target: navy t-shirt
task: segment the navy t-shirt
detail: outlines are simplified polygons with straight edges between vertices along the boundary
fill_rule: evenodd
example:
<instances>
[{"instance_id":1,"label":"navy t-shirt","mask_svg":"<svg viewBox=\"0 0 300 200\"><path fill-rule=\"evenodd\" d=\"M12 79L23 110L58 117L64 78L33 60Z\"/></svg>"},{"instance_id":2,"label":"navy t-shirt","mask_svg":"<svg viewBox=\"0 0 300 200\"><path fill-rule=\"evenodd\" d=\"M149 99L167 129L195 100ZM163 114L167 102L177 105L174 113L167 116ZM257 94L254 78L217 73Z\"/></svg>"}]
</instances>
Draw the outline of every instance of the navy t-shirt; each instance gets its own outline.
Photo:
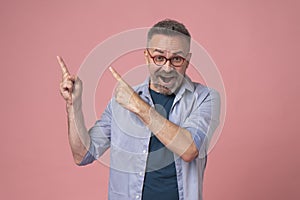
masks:
<instances>
[{"instance_id":1,"label":"navy t-shirt","mask_svg":"<svg viewBox=\"0 0 300 200\"><path fill-rule=\"evenodd\" d=\"M149 153L148 157L145 177L143 191L142 200L178 200L178 189L176 171L173 152L168 149L152 134L150 141L149 148ZM168 119L170 110L176 95L168 95L160 94L150 89L150 94L155 105L155 110Z\"/></svg>"}]
</instances>

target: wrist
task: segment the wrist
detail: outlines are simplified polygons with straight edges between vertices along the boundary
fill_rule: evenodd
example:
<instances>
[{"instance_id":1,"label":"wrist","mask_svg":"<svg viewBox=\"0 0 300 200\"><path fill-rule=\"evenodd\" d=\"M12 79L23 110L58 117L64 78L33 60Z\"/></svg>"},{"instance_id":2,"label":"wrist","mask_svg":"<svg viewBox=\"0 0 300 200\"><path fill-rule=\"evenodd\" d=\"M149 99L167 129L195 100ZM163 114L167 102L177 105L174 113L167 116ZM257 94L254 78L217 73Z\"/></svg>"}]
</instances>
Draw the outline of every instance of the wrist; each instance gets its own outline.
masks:
<instances>
[{"instance_id":1,"label":"wrist","mask_svg":"<svg viewBox=\"0 0 300 200\"><path fill-rule=\"evenodd\" d=\"M136 107L135 105L136 111L135 113L140 116L141 116L149 112L149 110L151 107L151 106L139 97L139 99L138 97L136 102L135 100Z\"/></svg>"},{"instance_id":2,"label":"wrist","mask_svg":"<svg viewBox=\"0 0 300 200\"><path fill-rule=\"evenodd\" d=\"M66 109L68 114L74 113L80 111L82 107L82 103L81 100L77 100L77 101L72 102L72 104L68 104L67 102L66 107Z\"/></svg>"}]
</instances>

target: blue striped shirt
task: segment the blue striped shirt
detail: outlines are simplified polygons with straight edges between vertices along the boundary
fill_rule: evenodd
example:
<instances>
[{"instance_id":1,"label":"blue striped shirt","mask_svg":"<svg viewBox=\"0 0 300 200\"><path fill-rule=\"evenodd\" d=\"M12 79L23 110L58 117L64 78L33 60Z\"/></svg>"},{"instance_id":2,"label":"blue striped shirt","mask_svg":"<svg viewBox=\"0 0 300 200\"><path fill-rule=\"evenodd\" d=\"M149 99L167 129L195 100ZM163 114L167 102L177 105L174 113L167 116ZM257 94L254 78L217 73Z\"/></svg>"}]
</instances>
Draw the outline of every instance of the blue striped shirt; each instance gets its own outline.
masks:
<instances>
[{"instance_id":1,"label":"blue striped shirt","mask_svg":"<svg viewBox=\"0 0 300 200\"><path fill-rule=\"evenodd\" d=\"M80 165L87 165L97 159L108 149L110 149L110 170L109 189L108 200L126 200L141 199L147 163L149 143L151 135L151 132L135 114L125 109L112 98L101 117L89 131L91 139L90 149L83 159ZM207 151L208 145L214 131L219 124L220 106L220 98L218 92L199 83L192 82L189 77L186 76L175 98L169 114L169 120L190 132L199 151L199 156L190 162L186 162L174 153L175 166L177 177L179 200L202 200L202 195L203 177L207 159ZM151 106L154 107L149 91L149 77L145 82L133 88L141 98ZM167 159L161 161L161 166L157 167L164 167L171 163Z\"/></svg>"}]
</instances>

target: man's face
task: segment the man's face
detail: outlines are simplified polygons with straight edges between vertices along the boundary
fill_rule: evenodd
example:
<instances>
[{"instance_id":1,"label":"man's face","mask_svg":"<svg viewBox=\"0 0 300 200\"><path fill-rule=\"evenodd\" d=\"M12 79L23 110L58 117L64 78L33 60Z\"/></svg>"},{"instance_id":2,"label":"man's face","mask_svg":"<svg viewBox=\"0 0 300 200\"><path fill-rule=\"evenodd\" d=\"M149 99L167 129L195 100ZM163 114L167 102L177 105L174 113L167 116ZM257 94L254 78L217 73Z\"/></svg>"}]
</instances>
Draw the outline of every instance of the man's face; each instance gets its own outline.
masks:
<instances>
[{"instance_id":1,"label":"man's face","mask_svg":"<svg viewBox=\"0 0 300 200\"><path fill-rule=\"evenodd\" d=\"M186 70L188 66L188 62L191 56L189 52L189 44L186 38L182 36L170 36L159 34L155 34L151 39L148 44L148 48L145 52L146 61L148 65L150 74L150 88L155 91L168 95L174 93L181 86ZM164 63L165 58L170 59ZM155 65L154 59L157 63ZM182 58L184 58L182 63Z\"/></svg>"}]
</instances>

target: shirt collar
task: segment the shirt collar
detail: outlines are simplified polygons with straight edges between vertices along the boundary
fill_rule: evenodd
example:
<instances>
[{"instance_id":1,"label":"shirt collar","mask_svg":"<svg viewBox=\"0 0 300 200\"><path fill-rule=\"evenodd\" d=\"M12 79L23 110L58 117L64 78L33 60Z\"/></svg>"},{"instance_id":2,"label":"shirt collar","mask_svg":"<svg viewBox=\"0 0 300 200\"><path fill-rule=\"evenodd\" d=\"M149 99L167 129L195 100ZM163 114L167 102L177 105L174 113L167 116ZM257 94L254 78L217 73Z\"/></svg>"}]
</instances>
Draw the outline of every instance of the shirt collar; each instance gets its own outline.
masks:
<instances>
[{"instance_id":1,"label":"shirt collar","mask_svg":"<svg viewBox=\"0 0 300 200\"><path fill-rule=\"evenodd\" d=\"M176 95L180 94L180 95L184 93L187 90L191 92L194 92L194 85L190 78L188 77L190 76L185 75L182 83L178 91L177 91Z\"/></svg>"}]
</instances>

